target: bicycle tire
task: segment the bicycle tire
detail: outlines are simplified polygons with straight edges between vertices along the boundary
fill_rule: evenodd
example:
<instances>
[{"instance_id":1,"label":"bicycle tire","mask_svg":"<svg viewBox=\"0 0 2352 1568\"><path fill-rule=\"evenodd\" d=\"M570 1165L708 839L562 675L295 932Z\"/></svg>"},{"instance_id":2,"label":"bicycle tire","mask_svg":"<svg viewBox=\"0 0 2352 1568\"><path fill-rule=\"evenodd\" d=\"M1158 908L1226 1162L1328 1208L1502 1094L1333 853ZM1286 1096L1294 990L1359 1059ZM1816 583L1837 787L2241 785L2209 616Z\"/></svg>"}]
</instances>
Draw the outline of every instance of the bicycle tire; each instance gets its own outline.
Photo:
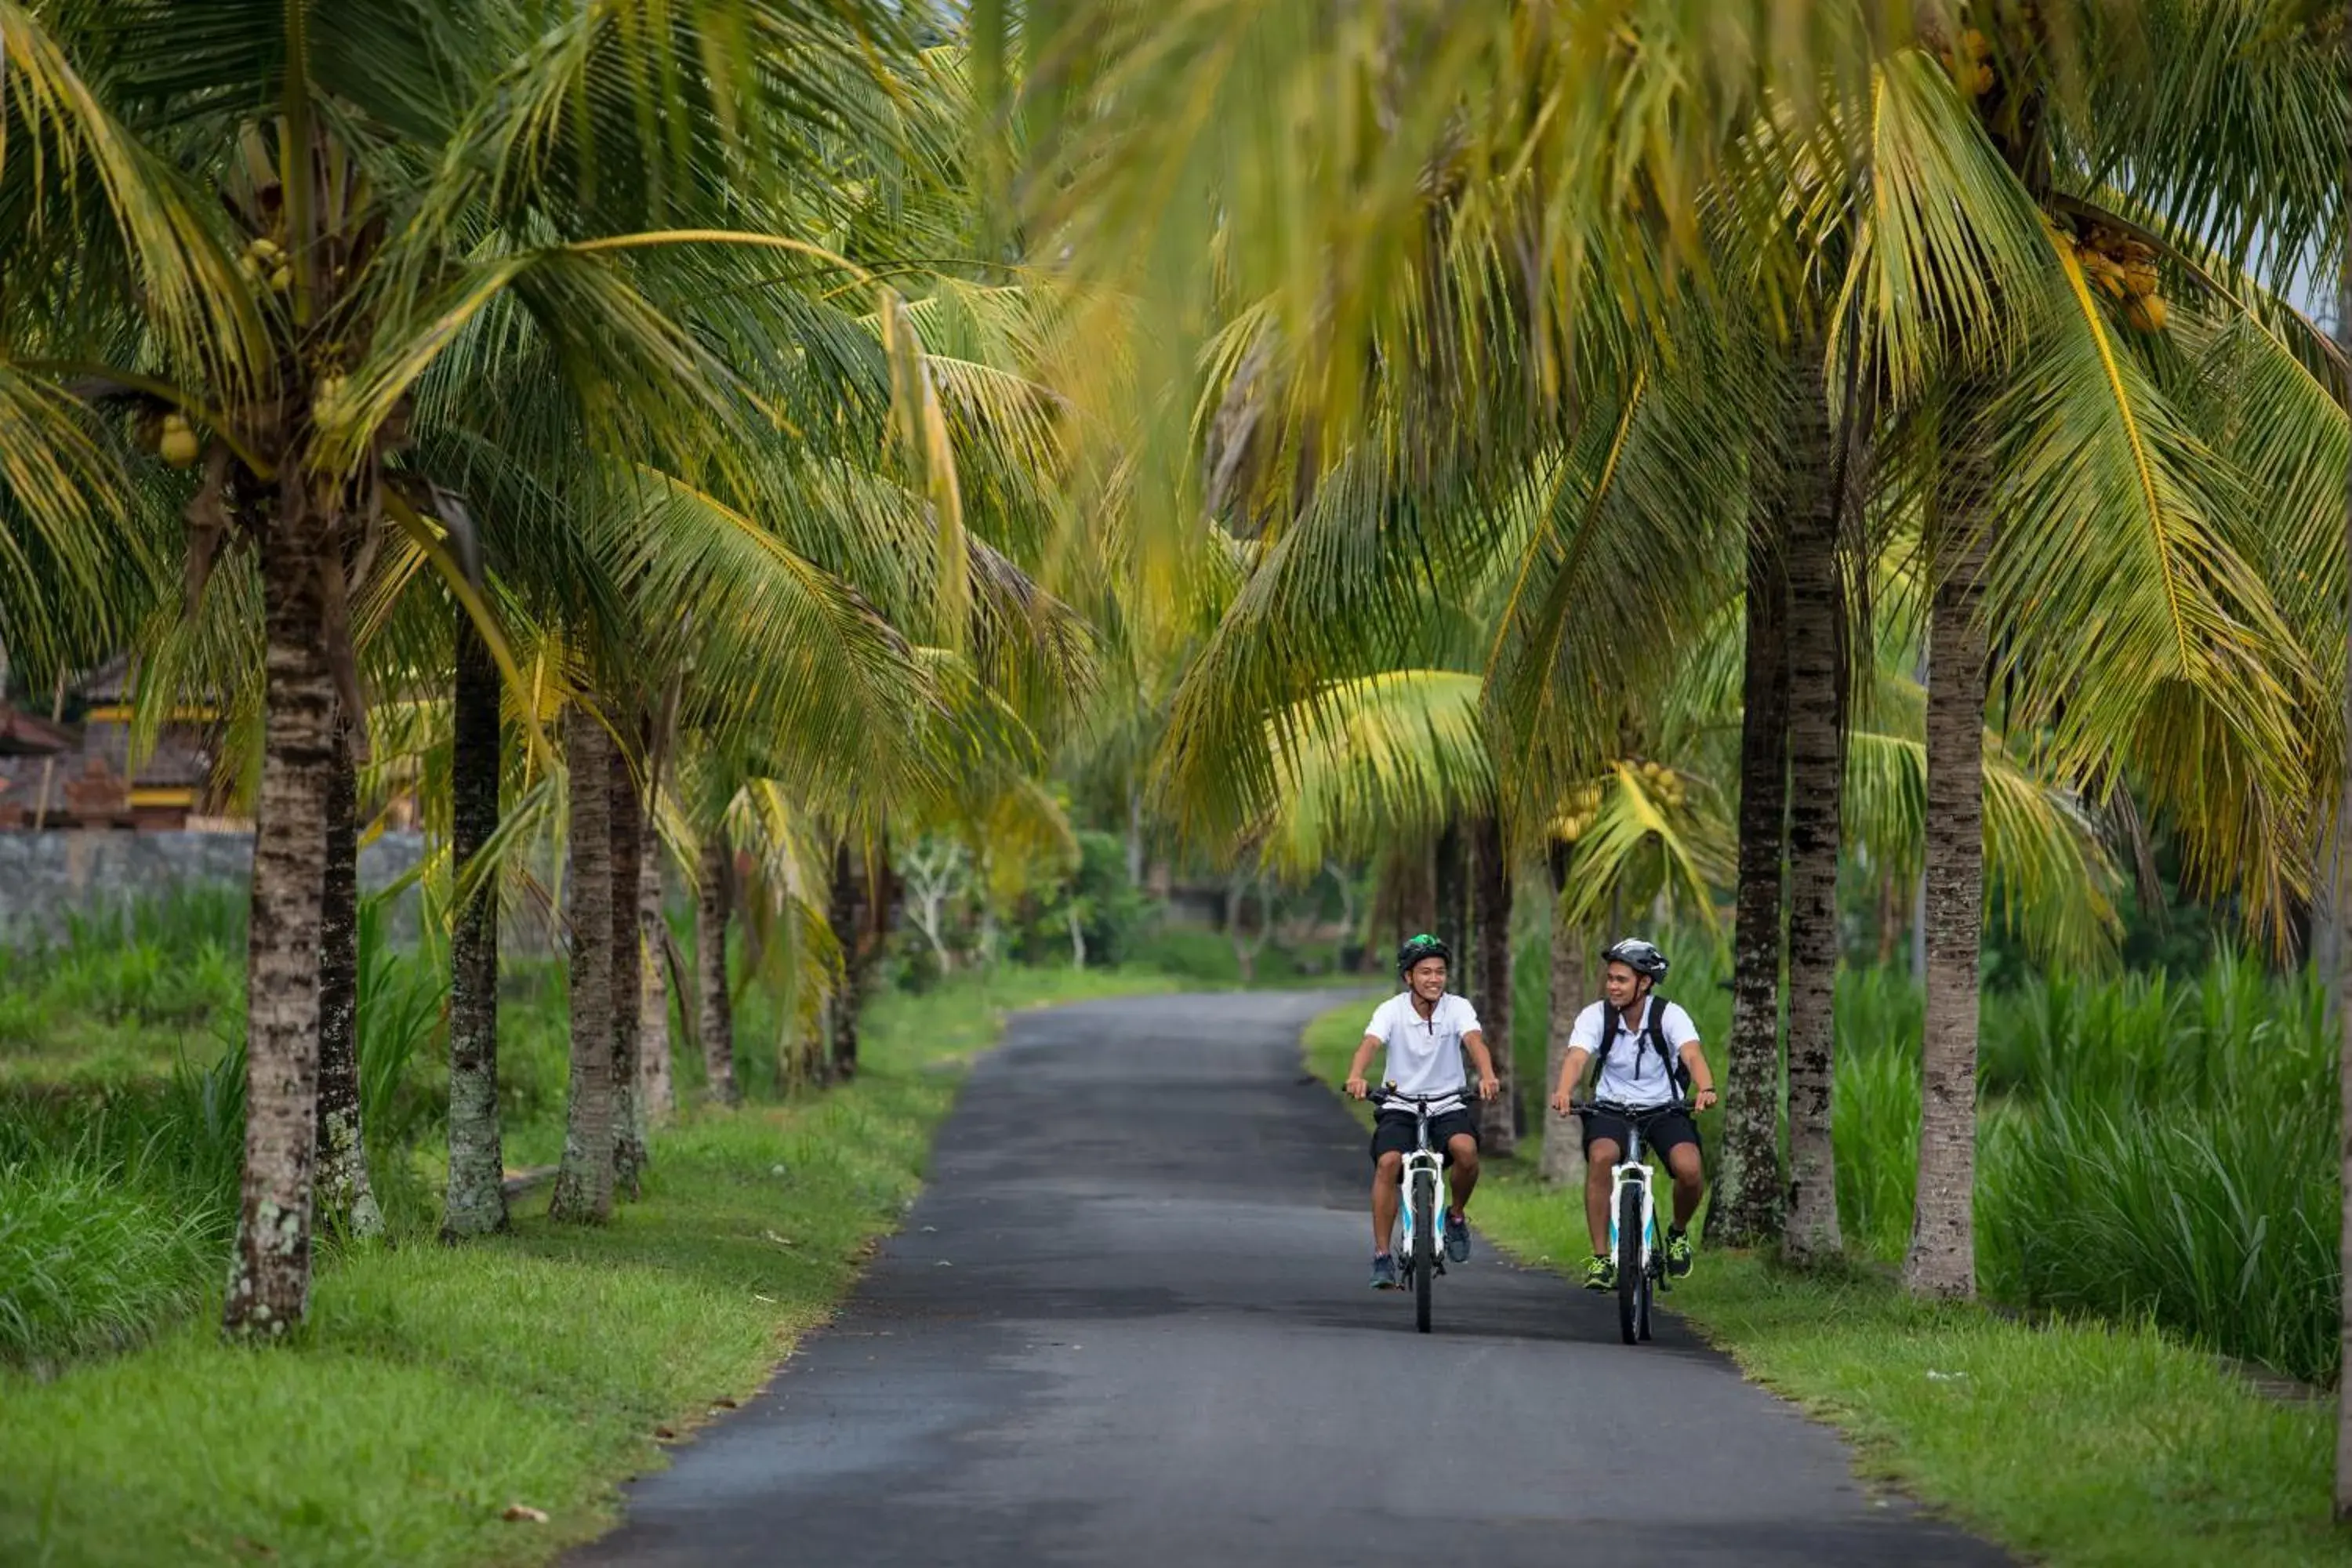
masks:
<instances>
[{"instance_id":1,"label":"bicycle tire","mask_svg":"<svg viewBox=\"0 0 2352 1568\"><path fill-rule=\"evenodd\" d=\"M1654 1281L1645 1271L1641 1285L1637 1316L1637 1337L1640 1342L1648 1343L1652 1339L1652 1315Z\"/></svg>"},{"instance_id":2,"label":"bicycle tire","mask_svg":"<svg viewBox=\"0 0 2352 1568\"><path fill-rule=\"evenodd\" d=\"M1432 1331L1433 1287L1435 1271L1435 1225L1433 1181L1424 1174L1416 1179L1412 1196L1413 1215L1412 1266L1414 1280L1416 1329L1423 1334Z\"/></svg>"},{"instance_id":3,"label":"bicycle tire","mask_svg":"<svg viewBox=\"0 0 2352 1568\"><path fill-rule=\"evenodd\" d=\"M1642 1263L1642 1195L1637 1184L1628 1181L1619 1191L1617 1281L1621 1333L1624 1344L1637 1344L1643 1325L1641 1321L1644 1279Z\"/></svg>"}]
</instances>

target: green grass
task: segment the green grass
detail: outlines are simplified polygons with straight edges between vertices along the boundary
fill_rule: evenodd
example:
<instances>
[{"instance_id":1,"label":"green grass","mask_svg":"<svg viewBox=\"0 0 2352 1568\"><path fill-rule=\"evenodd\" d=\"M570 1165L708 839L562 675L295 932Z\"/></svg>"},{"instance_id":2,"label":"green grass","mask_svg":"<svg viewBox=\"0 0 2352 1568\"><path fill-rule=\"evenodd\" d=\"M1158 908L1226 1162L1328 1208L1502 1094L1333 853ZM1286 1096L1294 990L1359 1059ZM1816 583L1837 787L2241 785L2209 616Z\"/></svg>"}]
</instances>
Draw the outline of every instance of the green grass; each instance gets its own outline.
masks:
<instances>
[{"instance_id":1,"label":"green grass","mask_svg":"<svg viewBox=\"0 0 2352 1568\"><path fill-rule=\"evenodd\" d=\"M1795 1275L1747 1255L1702 1251L1696 1272L1673 1294L1672 1306L1757 1379L1837 1426L1855 1443L1864 1475L1893 1482L1988 1537L2063 1568L2140 1568L2166 1564L2352 1564L2352 1540L2330 1529L2334 1409L2332 1402L2276 1402L2150 1323L2073 1317L2031 1325L1982 1308L1912 1303L1876 1268L1836 1275ZM1543 1188L1524 1165L1496 1164L1474 1202L1479 1227L1518 1258L1566 1272L1591 1250L1581 1215L1571 1197ZM1349 1006L1317 1019L1304 1039L1310 1070L1336 1084L1359 1037L1360 1010Z\"/></svg>"},{"instance_id":2,"label":"green grass","mask_svg":"<svg viewBox=\"0 0 2352 1568\"><path fill-rule=\"evenodd\" d=\"M919 1186L931 1132L953 1100L961 1061L995 1038L1004 1007L1160 988L1166 980L1036 970L877 1000L866 1016L864 1072L855 1084L793 1103L707 1113L660 1137L645 1198L599 1231L562 1231L543 1222L544 1194L521 1204L514 1235L455 1250L424 1243L347 1253L320 1271L310 1327L299 1343L257 1352L222 1346L210 1324L214 1304L142 1348L47 1378L0 1370L0 1560L12 1563L247 1563L262 1558L309 1564L536 1563L612 1522L617 1480L661 1464L656 1425L685 1431L721 1400L747 1397L801 1332L823 1318ZM547 1510L547 1526L501 1521L510 1501Z\"/></svg>"},{"instance_id":3,"label":"green grass","mask_svg":"<svg viewBox=\"0 0 2352 1568\"><path fill-rule=\"evenodd\" d=\"M246 911L242 890L201 889L108 910L68 915L62 931L29 948L0 948L0 1090L113 1088L131 1079L163 1078L182 1057L207 1063L241 1032Z\"/></svg>"}]
</instances>

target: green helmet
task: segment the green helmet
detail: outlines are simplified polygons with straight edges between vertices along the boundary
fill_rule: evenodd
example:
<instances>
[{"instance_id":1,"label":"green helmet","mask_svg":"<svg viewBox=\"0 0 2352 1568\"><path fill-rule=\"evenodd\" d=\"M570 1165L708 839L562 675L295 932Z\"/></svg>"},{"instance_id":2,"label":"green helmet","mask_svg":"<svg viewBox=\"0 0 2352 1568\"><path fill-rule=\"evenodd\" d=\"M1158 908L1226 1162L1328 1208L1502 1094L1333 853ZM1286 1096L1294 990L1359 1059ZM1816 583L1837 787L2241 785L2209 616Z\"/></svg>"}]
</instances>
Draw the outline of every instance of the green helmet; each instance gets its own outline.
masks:
<instances>
[{"instance_id":1,"label":"green helmet","mask_svg":"<svg viewBox=\"0 0 2352 1568\"><path fill-rule=\"evenodd\" d=\"M1433 935L1421 932L1407 939L1400 947L1397 953L1397 966L1400 981L1408 977L1413 966L1423 960L1435 958L1450 962L1450 951L1444 942Z\"/></svg>"}]
</instances>

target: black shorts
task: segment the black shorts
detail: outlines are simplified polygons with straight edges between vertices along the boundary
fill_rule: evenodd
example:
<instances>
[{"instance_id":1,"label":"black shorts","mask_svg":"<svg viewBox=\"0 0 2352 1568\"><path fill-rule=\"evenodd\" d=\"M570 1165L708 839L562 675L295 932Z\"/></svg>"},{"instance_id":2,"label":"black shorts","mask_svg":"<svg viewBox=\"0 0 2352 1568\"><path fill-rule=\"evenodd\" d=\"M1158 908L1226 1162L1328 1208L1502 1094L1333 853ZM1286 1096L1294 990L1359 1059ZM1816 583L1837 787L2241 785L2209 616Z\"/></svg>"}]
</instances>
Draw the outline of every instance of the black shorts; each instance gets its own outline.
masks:
<instances>
[{"instance_id":1,"label":"black shorts","mask_svg":"<svg viewBox=\"0 0 2352 1568\"><path fill-rule=\"evenodd\" d=\"M1378 1113L1370 1144L1370 1154L1375 1163L1386 1152L1411 1153L1416 1150L1418 1116L1411 1110L1382 1110ZM1452 1137L1467 1134L1475 1142L1478 1133L1474 1117L1465 1107L1431 1118L1430 1142L1450 1166L1452 1157L1449 1147Z\"/></svg>"},{"instance_id":2,"label":"black shorts","mask_svg":"<svg viewBox=\"0 0 2352 1568\"><path fill-rule=\"evenodd\" d=\"M1675 1111L1650 1115L1642 1119L1641 1135L1644 1151L1663 1156L1684 1143L1697 1147L1704 1153L1703 1143L1693 1119L1686 1112ZM1583 1144L1588 1159L1595 1141L1605 1140L1616 1142L1621 1152L1628 1146L1633 1126L1627 1117L1595 1109L1583 1112Z\"/></svg>"}]
</instances>

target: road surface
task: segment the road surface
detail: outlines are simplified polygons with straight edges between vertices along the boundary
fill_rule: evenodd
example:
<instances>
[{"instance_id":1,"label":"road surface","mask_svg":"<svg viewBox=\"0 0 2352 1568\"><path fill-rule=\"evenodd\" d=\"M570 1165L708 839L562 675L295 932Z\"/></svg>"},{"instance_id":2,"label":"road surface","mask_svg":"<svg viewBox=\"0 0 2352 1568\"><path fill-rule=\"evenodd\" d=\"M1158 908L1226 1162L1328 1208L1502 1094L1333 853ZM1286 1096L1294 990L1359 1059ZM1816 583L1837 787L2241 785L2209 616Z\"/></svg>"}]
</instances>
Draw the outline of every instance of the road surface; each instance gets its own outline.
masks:
<instances>
[{"instance_id":1,"label":"road surface","mask_svg":"<svg viewBox=\"0 0 2352 1568\"><path fill-rule=\"evenodd\" d=\"M928 1189L833 1325L807 1340L763 1394L675 1452L673 1467L630 1488L625 1526L567 1560L579 1564L746 1564L1312 1568L1458 1562L1480 1564L1989 1565L2009 1561L1995 1550L1858 1487L1836 1436L1750 1384L1671 1319L1640 1349L1620 1343L1612 1300L1503 1261L1487 1247L1439 1283L1435 1334L1414 1333L1409 1293L1369 1290L1364 1136L1328 1090L1302 1077L1297 1036L1331 997L1254 994L1128 1000L1017 1016L1003 1047L979 1063L939 1142Z\"/></svg>"}]
</instances>

